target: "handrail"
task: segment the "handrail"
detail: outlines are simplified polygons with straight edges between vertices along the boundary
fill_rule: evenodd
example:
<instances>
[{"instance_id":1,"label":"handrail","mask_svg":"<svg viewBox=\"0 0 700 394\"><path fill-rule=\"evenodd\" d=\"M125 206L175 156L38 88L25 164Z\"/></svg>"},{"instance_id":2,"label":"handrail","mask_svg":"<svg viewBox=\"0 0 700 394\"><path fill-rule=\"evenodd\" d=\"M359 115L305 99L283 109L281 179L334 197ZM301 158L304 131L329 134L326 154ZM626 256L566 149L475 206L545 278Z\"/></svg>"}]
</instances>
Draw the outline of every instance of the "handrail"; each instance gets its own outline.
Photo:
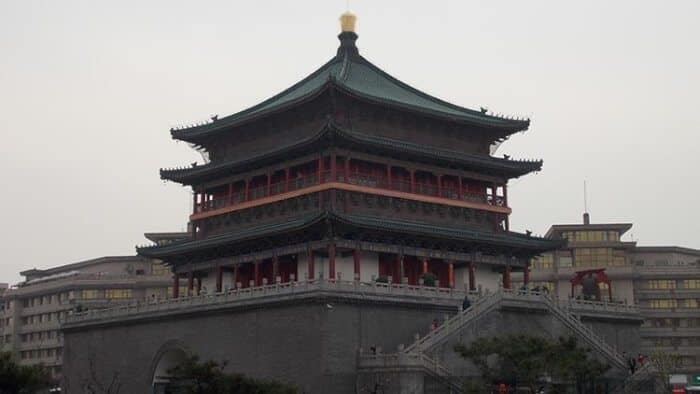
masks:
<instances>
[{"instance_id":1,"label":"handrail","mask_svg":"<svg viewBox=\"0 0 700 394\"><path fill-rule=\"evenodd\" d=\"M404 351L407 353L417 351L423 351L432 346L435 342L440 340L452 333L461 328L469 322L483 315L488 312L501 301L502 297L501 291L497 291L489 295L477 298L471 306L467 309L462 311L453 317L449 319L409 346Z\"/></svg>"},{"instance_id":2,"label":"handrail","mask_svg":"<svg viewBox=\"0 0 700 394\"><path fill-rule=\"evenodd\" d=\"M530 300L542 302L553 315L575 333L580 336L618 366L625 369L625 362L617 351L571 313L559 306L557 302L548 295L544 293L525 291L515 291L507 289L500 289L491 295L477 299L471 307L457 314L406 348L403 352L424 352L432 347L437 343L445 339L468 323L488 312L505 299L512 299L526 298Z\"/></svg>"},{"instance_id":3,"label":"handrail","mask_svg":"<svg viewBox=\"0 0 700 394\"><path fill-rule=\"evenodd\" d=\"M93 309L82 312L75 312L68 315L66 323L77 323L112 318L179 310L195 306L212 306L273 297L282 295L297 294L321 290L355 293L366 295L408 297L457 301L463 299L465 291L449 288L442 288L402 284L395 284L371 282L347 281L328 279L311 279L301 281L289 282L253 287L234 289L223 292L217 293L133 303L117 307L100 309Z\"/></svg>"},{"instance_id":4,"label":"handrail","mask_svg":"<svg viewBox=\"0 0 700 394\"><path fill-rule=\"evenodd\" d=\"M320 173L320 181L318 172L298 177L249 188L246 195L245 190L238 190L228 195L215 196L211 199L195 204L195 213L205 212L239 204L287 192L299 190L316 185L333 182L372 187L380 189L400 191L418 195L435 196L442 198L480 203L495 206L506 207L505 197L487 194L486 191L476 192L462 188L446 185L439 187L435 184L418 181L411 182L401 178L393 178L389 180L388 176L358 171L351 171L346 175L343 170L338 170L334 180L331 171L324 171Z\"/></svg>"}]
</instances>

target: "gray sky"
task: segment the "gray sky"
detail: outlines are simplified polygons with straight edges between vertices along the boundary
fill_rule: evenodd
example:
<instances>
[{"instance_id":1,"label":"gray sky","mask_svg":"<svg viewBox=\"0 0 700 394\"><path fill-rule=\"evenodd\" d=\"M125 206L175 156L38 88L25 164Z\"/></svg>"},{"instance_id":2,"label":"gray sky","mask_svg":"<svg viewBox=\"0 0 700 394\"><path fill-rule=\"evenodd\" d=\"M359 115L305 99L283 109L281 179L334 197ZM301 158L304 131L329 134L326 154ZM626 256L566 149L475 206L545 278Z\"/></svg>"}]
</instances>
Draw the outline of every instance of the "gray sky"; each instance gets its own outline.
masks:
<instances>
[{"instance_id":1,"label":"gray sky","mask_svg":"<svg viewBox=\"0 0 700 394\"><path fill-rule=\"evenodd\" d=\"M0 166L1 247L0 282L17 282L19 270L54 266L105 255L133 254L135 244L144 244L143 231L183 231L190 208L189 189L159 180L158 168L187 164L200 157L184 144L170 140L169 127L239 111L291 85L332 57L337 47L338 17L346 8L343 0L273 1L53 1L7 0L0 2ZM461 105L532 117L531 130L513 137L498 151L516 157L544 159L544 171L511 182L512 228L543 234L552 223L579 222L583 210L582 181L587 180L592 221L633 221L632 234L642 244L669 244L700 248L699 178L700 118L697 109L700 100L699 1L446 1L353 0L351 8L357 14L360 52L393 75L422 90Z\"/></svg>"}]
</instances>

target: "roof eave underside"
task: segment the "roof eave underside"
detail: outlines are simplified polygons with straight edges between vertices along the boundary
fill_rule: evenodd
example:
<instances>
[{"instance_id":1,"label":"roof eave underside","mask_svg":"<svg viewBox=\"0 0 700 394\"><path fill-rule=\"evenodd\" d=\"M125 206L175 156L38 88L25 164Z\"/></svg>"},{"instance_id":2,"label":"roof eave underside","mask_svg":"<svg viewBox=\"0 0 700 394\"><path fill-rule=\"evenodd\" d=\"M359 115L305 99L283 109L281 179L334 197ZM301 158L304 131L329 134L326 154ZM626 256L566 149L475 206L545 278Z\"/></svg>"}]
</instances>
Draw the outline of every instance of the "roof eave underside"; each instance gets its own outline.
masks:
<instances>
[{"instance_id":1,"label":"roof eave underside","mask_svg":"<svg viewBox=\"0 0 700 394\"><path fill-rule=\"evenodd\" d=\"M561 242L517 233L509 232L505 235L484 232L455 227L433 225L415 222L373 217L358 216L325 212L315 215L309 215L280 224L269 224L237 232L231 232L202 240L190 241L160 246L137 247L138 254L147 257L167 259L183 254L202 252L224 246L252 240L263 236L267 237L304 229L326 220L366 229L391 232L413 236L420 236L461 242L478 243L484 243L490 246L510 248L536 254L555 249L560 246Z\"/></svg>"},{"instance_id":2,"label":"roof eave underside","mask_svg":"<svg viewBox=\"0 0 700 394\"><path fill-rule=\"evenodd\" d=\"M223 176L254 163L259 166L288 156L296 151L302 150L322 140L328 134L332 132L346 142L374 147L380 150L399 152L415 157L429 158L451 164L455 163L478 170L490 171L504 177L515 178L541 169L543 161L514 161L486 156L464 154L459 152L445 150L437 148L426 148L419 145L402 141L360 133L352 132L333 126L325 126L319 132L308 138L285 147L252 156L244 159L218 164L211 163L198 167L170 170L161 170L160 174L162 179L189 185L203 178L210 177Z\"/></svg>"}]
</instances>

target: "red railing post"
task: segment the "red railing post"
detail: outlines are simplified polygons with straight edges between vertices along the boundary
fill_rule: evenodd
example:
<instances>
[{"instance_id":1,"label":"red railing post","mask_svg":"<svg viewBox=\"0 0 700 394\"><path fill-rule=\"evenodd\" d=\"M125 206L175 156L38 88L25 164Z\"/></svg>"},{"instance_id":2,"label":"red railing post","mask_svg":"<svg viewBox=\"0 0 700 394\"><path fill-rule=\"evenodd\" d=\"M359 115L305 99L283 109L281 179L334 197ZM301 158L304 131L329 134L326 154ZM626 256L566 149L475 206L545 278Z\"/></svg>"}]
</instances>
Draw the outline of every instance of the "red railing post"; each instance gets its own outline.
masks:
<instances>
[{"instance_id":1,"label":"red railing post","mask_svg":"<svg viewBox=\"0 0 700 394\"><path fill-rule=\"evenodd\" d=\"M411 193L415 193L415 172L414 168L409 170L410 174L410 191Z\"/></svg>"},{"instance_id":2,"label":"red railing post","mask_svg":"<svg viewBox=\"0 0 700 394\"><path fill-rule=\"evenodd\" d=\"M313 249L309 248L308 249L308 278L309 280L314 279L315 275L314 258L314 254Z\"/></svg>"},{"instance_id":3,"label":"red railing post","mask_svg":"<svg viewBox=\"0 0 700 394\"><path fill-rule=\"evenodd\" d=\"M336 182L337 180L337 171L336 154L332 153L330 157L331 163L330 162L331 168L331 182Z\"/></svg>"},{"instance_id":4,"label":"red railing post","mask_svg":"<svg viewBox=\"0 0 700 394\"><path fill-rule=\"evenodd\" d=\"M348 156L346 156L344 165L345 167L344 175L345 183L350 183L350 162L351 158Z\"/></svg>"},{"instance_id":5,"label":"red railing post","mask_svg":"<svg viewBox=\"0 0 700 394\"><path fill-rule=\"evenodd\" d=\"M269 170L267 173L267 196L270 196L271 194L271 180L272 178L271 173Z\"/></svg>"},{"instance_id":6,"label":"red railing post","mask_svg":"<svg viewBox=\"0 0 700 394\"><path fill-rule=\"evenodd\" d=\"M336 270L335 264L336 254L336 248L335 244L332 240L328 246L329 271L329 279L334 279L336 278L336 274L335 270Z\"/></svg>"},{"instance_id":7,"label":"red railing post","mask_svg":"<svg viewBox=\"0 0 700 394\"><path fill-rule=\"evenodd\" d=\"M324 162L324 158L321 154L318 160L318 184L324 183L322 181L322 177L324 165L323 160Z\"/></svg>"},{"instance_id":8,"label":"red railing post","mask_svg":"<svg viewBox=\"0 0 700 394\"><path fill-rule=\"evenodd\" d=\"M392 178L391 166L389 163L387 166L387 179L388 183L387 188L389 189L393 189Z\"/></svg>"}]
</instances>

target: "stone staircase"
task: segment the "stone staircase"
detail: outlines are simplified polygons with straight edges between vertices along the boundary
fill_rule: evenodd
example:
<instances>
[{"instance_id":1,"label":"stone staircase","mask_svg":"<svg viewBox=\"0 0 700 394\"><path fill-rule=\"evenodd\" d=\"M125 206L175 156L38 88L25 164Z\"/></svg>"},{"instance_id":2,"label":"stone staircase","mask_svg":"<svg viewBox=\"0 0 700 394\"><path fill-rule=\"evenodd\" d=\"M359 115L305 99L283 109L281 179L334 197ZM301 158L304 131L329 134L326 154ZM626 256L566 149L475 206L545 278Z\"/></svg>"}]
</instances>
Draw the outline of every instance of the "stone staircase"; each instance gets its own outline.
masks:
<instances>
[{"instance_id":1,"label":"stone staircase","mask_svg":"<svg viewBox=\"0 0 700 394\"><path fill-rule=\"evenodd\" d=\"M437 345L447 340L466 326L507 302L513 302L523 304L527 304L545 309L570 330L581 340L601 355L615 367L626 370L626 364L624 359L617 351L571 313L561 307L548 294L536 292L518 291L500 289L495 292L476 299L470 308L460 312L426 335L404 349L404 353L428 353Z\"/></svg>"}]
</instances>

